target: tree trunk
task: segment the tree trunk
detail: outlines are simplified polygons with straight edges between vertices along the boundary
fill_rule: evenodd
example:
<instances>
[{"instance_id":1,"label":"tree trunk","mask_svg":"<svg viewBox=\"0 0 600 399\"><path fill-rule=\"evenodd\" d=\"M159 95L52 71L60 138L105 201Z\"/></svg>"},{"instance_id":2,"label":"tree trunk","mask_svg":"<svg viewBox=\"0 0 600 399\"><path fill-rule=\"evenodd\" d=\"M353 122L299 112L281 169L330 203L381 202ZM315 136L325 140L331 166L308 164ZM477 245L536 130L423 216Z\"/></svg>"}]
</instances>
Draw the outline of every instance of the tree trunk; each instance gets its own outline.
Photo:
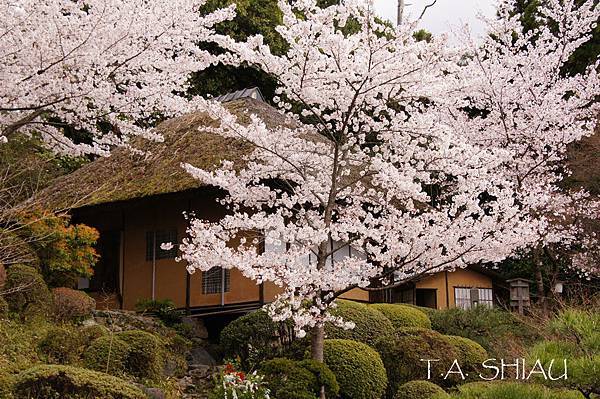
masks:
<instances>
[{"instance_id":1,"label":"tree trunk","mask_svg":"<svg viewBox=\"0 0 600 399\"><path fill-rule=\"evenodd\" d=\"M534 255L534 269L536 284L537 294L538 298L538 302L544 315L548 314L547 313L547 303L545 294L545 290L542 271L543 265L540 249L536 249Z\"/></svg>"},{"instance_id":2,"label":"tree trunk","mask_svg":"<svg viewBox=\"0 0 600 399\"><path fill-rule=\"evenodd\" d=\"M323 353L324 349L324 327L313 327L311 335L311 353L312 359L323 363L324 357Z\"/></svg>"},{"instance_id":3,"label":"tree trunk","mask_svg":"<svg viewBox=\"0 0 600 399\"><path fill-rule=\"evenodd\" d=\"M317 326L312 329L311 336L311 353L312 359L320 362L324 361L324 326ZM320 399L326 399L325 392L325 387L321 385L320 394Z\"/></svg>"}]
</instances>

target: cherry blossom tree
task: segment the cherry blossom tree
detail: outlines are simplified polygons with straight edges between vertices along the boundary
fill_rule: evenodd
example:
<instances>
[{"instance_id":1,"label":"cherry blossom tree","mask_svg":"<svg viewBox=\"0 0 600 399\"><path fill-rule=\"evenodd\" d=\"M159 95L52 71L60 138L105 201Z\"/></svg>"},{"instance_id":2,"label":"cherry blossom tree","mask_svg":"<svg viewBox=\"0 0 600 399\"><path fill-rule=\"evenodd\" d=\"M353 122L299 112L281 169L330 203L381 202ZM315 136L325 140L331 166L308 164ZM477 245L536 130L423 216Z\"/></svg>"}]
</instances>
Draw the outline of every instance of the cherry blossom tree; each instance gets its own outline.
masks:
<instances>
[{"instance_id":1,"label":"cherry blossom tree","mask_svg":"<svg viewBox=\"0 0 600 399\"><path fill-rule=\"evenodd\" d=\"M104 153L113 145L126 145L134 135L155 140L162 139L148 128L158 118L173 116L194 109L194 104L177 94L185 91L189 74L203 69L218 59L199 49L198 44L209 37L215 24L234 17L234 7L218 10L208 15L200 15L199 10L206 0L163 1L159 0L5 0L0 5L0 141L6 141L19 132L39 134L52 149L69 154ZM91 144L76 143L63 134L63 126L84 130L92 136Z\"/></svg>"},{"instance_id":2,"label":"cherry blossom tree","mask_svg":"<svg viewBox=\"0 0 600 399\"><path fill-rule=\"evenodd\" d=\"M448 122L455 131L482 145L492 141L507 150L508 159L503 174L509 177L519 194L518 201L526 206L532 216L545 221L537 231L538 239L532 250L540 301L545 305L541 265L542 253L552 246L565 248L580 247L582 251L573 258L573 266L584 274L595 273L590 242L597 242L588 222L599 217L600 202L583 191L564 190L560 183L571 173L565 161L569 144L593 134L598 120L597 96L600 92L598 76L599 60L589 66L586 73L565 77L563 72L577 50L590 39L600 15L598 3L593 1L582 2L553 0L544 2L539 11L541 16L536 29L528 30L521 27L522 15L514 15L514 2L502 2L498 9L499 18L486 20L490 34L482 43L475 42L463 31L462 38L468 45L465 66L457 76L462 96L456 97L462 102L449 107L452 111Z\"/></svg>"},{"instance_id":3,"label":"cherry blossom tree","mask_svg":"<svg viewBox=\"0 0 600 399\"><path fill-rule=\"evenodd\" d=\"M273 55L259 35L240 43L224 36L214 39L238 58L272 75L280 84L275 101L289 122L284 126L268 126L255 115L243 123L218 104L204 103L210 115L221 123L214 133L251 144L253 149L241 165L225 162L213 172L183 165L197 180L226 190L222 202L230 211L220 222L191 219L187 238L180 247L190 272L218 267L237 267L244 275L259 282L272 281L284 291L268 309L275 320L292 319L300 333L311 332L313 358L323 360L324 323L331 322L350 329L352 325L329 314L336 298L356 287L369 289L433 271L463 267L477 262L498 262L520 250L545 242L571 239L573 232L552 222L561 208L570 204L566 196L559 195L557 185L560 179L556 166L563 158L566 145L591 133L598 107L589 101L598 93L598 77L591 68L585 76L559 77L558 68L599 15L592 2L570 14L571 1L549 1L545 12L567 16L559 35L548 35L541 27L534 45L522 31L517 20L506 13L508 1L500 4L500 20L489 22L492 35L480 43L453 50L443 37L418 42L412 37L413 23L394 28L376 21L370 2L351 0L325 8L317 7L314 0L299 0L292 5L282 0L283 25L277 29L289 46L285 55Z\"/></svg>"}]
</instances>

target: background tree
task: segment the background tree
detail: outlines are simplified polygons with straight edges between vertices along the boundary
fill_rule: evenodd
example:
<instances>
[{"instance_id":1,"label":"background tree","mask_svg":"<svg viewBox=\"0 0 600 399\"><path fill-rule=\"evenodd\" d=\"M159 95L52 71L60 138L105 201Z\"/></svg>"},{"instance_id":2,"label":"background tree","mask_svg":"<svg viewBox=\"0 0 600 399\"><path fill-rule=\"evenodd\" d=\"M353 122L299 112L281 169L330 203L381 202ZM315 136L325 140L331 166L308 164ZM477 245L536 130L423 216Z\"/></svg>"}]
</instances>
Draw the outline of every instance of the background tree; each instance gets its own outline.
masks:
<instances>
[{"instance_id":1,"label":"background tree","mask_svg":"<svg viewBox=\"0 0 600 399\"><path fill-rule=\"evenodd\" d=\"M284 23L277 30L288 45L283 55L273 53L260 34L240 43L223 36L217 44L276 79L278 86L273 102L289 117L289 126L269 127L256 117L243 124L218 104L206 104L207 111L222 124L216 133L252 144L255 149L240 166L225 162L215 172L184 165L201 182L222 188L228 192L223 201L232 212L216 223L192 219L188 237L180 247L191 271L219 266L239 268L247 278L278 283L285 290L270 308L271 316L278 320L293 318L300 333L311 329L313 358L323 360L323 326L327 321L351 327L329 313L335 298L355 287L367 287L375 280L387 285L395 279L484 261L497 262L523 248L544 241L559 241L573 237L567 227L553 229L547 212L569 204L567 199L554 195L558 180L554 164L565 156L566 145L591 133L596 108L588 107L590 98L598 92L597 77L588 75L562 78L554 68L558 68L579 45L598 14L597 7L582 7L576 12L555 0L545 11L569 16L566 30L555 36L540 28L539 47L527 46L529 37L507 11L509 2L501 3L501 21L490 21L491 37L481 46L474 44L457 54L448 50L444 40L416 41L408 24L397 29L377 22L367 2L353 1L322 9L310 1L291 4L279 1ZM344 31L348 21L358 24L355 32ZM262 243L269 251L258 254L255 247ZM559 46L563 52L548 58Z\"/></svg>"},{"instance_id":2,"label":"background tree","mask_svg":"<svg viewBox=\"0 0 600 399\"><path fill-rule=\"evenodd\" d=\"M547 244L517 259L502 263L499 270L509 278L514 276L527 277L536 282L533 292L545 307L546 298L554 294L549 291L557 281L567 282L567 286L572 286L574 291L593 291L599 288L594 273L588 273L595 269L600 257L596 249L598 245L597 238L600 233L600 224L598 215L590 210L597 209L597 204L600 199L600 174L597 164L600 160L600 132L568 145L567 156L563 163L565 170L560 170L563 180L560 186L565 193L581 190L587 191L591 197L581 200L576 206L586 211L578 214L576 218L580 229L574 242L568 245ZM543 26L552 33L559 36L565 22L562 15L546 15L541 7L550 3L543 0L520 0L513 2L511 14L518 16L525 32L531 33L529 40L533 43L540 38L536 32ZM598 58L600 54L600 29L597 18L591 31L571 54L560 70L561 74L572 76L579 73L585 73L587 68L598 68ZM589 7L589 2L576 0L570 3L574 10L584 7ZM567 223L574 223L573 215ZM599 4L595 0L594 7Z\"/></svg>"},{"instance_id":3,"label":"background tree","mask_svg":"<svg viewBox=\"0 0 600 399\"><path fill-rule=\"evenodd\" d=\"M138 0L99 0L59 2L48 0L8 0L0 4L0 68L3 72L0 81L0 140L12 139L18 131L38 135L49 146L58 151L77 154L89 152L104 153L113 145L126 145L134 135L160 141L150 128L157 119L184 113L194 109L194 105L176 93L185 91L190 73L205 68L218 59L198 47L198 43L207 39L212 32L212 25L233 17L233 6L203 16L198 10L205 0L189 0L173 2ZM64 126L88 133L87 141L80 142L78 135L67 137Z\"/></svg>"}]
</instances>

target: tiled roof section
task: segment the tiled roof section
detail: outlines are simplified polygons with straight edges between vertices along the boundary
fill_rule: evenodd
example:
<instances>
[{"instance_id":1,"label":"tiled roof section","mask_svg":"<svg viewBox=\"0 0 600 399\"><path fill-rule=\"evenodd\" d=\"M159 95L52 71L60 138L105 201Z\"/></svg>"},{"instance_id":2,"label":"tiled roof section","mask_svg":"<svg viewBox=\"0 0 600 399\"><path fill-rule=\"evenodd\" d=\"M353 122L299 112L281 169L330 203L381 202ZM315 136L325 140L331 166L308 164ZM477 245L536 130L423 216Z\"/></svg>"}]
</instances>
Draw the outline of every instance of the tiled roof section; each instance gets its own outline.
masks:
<instances>
[{"instance_id":1,"label":"tiled roof section","mask_svg":"<svg viewBox=\"0 0 600 399\"><path fill-rule=\"evenodd\" d=\"M240 90L222 95L215 98L215 100L223 103L243 98L252 98L264 102L265 100L259 88L254 86L253 88L249 88Z\"/></svg>"}]
</instances>

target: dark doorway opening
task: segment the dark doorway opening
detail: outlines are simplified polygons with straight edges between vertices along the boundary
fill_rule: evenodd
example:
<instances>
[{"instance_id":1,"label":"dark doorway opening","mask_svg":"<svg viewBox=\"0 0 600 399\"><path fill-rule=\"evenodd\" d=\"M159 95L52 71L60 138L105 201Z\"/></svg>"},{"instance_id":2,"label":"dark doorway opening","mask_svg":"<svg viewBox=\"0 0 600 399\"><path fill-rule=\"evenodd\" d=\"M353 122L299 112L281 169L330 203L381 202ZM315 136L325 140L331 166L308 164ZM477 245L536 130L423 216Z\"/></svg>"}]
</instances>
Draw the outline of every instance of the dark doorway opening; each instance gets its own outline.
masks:
<instances>
[{"instance_id":1,"label":"dark doorway opening","mask_svg":"<svg viewBox=\"0 0 600 399\"><path fill-rule=\"evenodd\" d=\"M432 308L437 309L437 289L416 289L416 305L418 306Z\"/></svg>"},{"instance_id":2,"label":"dark doorway opening","mask_svg":"<svg viewBox=\"0 0 600 399\"><path fill-rule=\"evenodd\" d=\"M110 294L119 294L120 280L119 272L120 266L120 257L121 231L109 231L102 232L96 246L97 251L100 257L94 269L94 273L89 282L89 291L97 293Z\"/></svg>"}]
</instances>

